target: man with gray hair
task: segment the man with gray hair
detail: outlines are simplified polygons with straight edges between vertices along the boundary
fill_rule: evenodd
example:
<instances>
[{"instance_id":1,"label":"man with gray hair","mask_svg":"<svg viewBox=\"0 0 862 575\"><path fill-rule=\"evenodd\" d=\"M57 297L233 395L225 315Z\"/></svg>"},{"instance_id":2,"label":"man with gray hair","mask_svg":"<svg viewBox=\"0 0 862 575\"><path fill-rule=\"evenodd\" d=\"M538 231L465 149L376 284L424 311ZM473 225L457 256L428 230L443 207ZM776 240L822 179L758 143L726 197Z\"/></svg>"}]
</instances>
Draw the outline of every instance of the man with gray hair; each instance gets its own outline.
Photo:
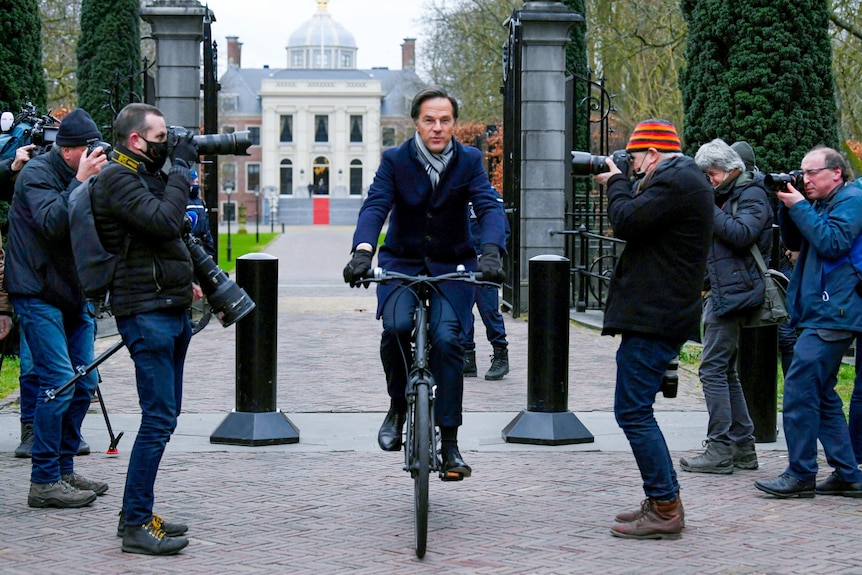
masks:
<instances>
[{"instance_id":1,"label":"man with gray hair","mask_svg":"<svg viewBox=\"0 0 862 575\"><path fill-rule=\"evenodd\" d=\"M748 172L739 154L720 138L699 147L694 160L712 184L715 196L714 229L707 265L703 305L703 348L699 373L709 415L705 452L695 457L684 457L679 460L683 471L722 474L731 474L735 469L758 469L758 463L755 451L754 425L749 413L736 368L740 332L747 314L764 302L765 282L751 249L754 245L768 263L772 242L773 212L763 185Z\"/></svg>"}]
</instances>

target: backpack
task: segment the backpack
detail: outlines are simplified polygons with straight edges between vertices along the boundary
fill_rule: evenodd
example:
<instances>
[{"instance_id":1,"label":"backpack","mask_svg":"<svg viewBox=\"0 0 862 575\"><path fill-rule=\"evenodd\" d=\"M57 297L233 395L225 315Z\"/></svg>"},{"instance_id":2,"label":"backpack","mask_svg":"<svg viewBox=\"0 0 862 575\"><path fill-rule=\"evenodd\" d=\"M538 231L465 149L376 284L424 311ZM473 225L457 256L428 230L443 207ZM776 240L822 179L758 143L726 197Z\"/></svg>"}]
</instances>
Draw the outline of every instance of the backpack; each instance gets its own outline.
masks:
<instances>
[{"instance_id":1,"label":"backpack","mask_svg":"<svg viewBox=\"0 0 862 575\"><path fill-rule=\"evenodd\" d=\"M104 300L112 284L116 266L122 254L110 252L104 248L97 232L92 207L92 192L97 176L93 175L73 189L68 200L68 213L73 255L80 285L85 298L93 300ZM129 240L127 236L123 253L128 247Z\"/></svg>"}]
</instances>

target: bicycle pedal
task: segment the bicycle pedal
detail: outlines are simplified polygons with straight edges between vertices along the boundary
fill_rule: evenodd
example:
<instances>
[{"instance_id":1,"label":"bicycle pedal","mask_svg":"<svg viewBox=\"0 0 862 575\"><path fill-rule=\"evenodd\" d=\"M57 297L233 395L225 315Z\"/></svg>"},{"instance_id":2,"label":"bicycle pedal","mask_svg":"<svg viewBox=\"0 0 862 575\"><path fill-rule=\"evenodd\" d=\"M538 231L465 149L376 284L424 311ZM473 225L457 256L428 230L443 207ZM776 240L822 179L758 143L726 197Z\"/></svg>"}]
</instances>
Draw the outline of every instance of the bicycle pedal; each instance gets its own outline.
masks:
<instances>
[{"instance_id":1,"label":"bicycle pedal","mask_svg":"<svg viewBox=\"0 0 862 575\"><path fill-rule=\"evenodd\" d=\"M455 471L451 471L447 472L441 472L440 479L447 482L452 481L460 481L464 479L464 475L462 473Z\"/></svg>"}]
</instances>

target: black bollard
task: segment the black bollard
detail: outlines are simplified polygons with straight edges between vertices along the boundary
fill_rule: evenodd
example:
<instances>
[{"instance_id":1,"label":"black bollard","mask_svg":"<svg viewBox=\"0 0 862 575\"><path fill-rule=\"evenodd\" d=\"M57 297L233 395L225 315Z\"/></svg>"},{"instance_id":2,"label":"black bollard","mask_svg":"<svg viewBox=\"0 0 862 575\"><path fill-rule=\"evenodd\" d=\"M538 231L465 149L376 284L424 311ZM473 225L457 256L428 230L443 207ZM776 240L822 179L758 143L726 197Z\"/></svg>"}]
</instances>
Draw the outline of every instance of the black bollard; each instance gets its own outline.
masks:
<instances>
[{"instance_id":1,"label":"black bollard","mask_svg":"<svg viewBox=\"0 0 862 575\"><path fill-rule=\"evenodd\" d=\"M229 414L210 437L210 443L256 446L295 443L299 442L299 431L277 407L276 365L278 259L268 254L256 253L242 256L237 259L237 284L244 288L256 305L254 310L237 322L236 353L236 409Z\"/></svg>"},{"instance_id":2,"label":"black bollard","mask_svg":"<svg viewBox=\"0 0 862 575\"><path fill-rule=\"evenodd\" d=\"M515 443L556 445L594 442L594 437L568 408L569 297L570 281L570 265L568 259L558 255L544 255L531 258L529 262L528 357L528 409L522 412L503 429L502 434L505 441Z\"/></svg>"},{"instance_id":3,"label":"black bollard","mask_svg":"<svg viewBox=\"0 0 862 575\"><path fill-rule=\"evenodd\" d=\"M756 443L771 443L777 440L777 394L778 350L778 325L741 329L738 357L738 373L749 412L753 422Z\"/></svg>"}]
</instances>

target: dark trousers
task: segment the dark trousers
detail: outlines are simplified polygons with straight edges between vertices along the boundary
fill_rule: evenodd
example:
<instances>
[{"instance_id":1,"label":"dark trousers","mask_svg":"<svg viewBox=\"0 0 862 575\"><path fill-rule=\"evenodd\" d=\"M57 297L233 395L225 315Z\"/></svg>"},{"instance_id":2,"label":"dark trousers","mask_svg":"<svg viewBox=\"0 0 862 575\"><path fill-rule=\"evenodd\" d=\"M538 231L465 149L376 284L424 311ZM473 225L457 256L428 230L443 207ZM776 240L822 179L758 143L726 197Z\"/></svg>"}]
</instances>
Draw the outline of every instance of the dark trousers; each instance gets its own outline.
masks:
<instances>
[{"instance_id":1,"label":"dark trousers","mask_svg":"<svg viewBox=\"0 0 862 575\"><path fill-rule=\"evenodd\" d=\"M435 407L435 420L439 427L456 427L462 424L463 374L463 346L461 340L461 327L455 310L447 299L438 293L431 295L429 310L430 368L437 387ZM413 360L411 348L411 335L413 330L416 295L411 289L406 287L394 291L384 304L382 312L383 332L381 342L381 358L386 376L389 396L396 401L405 401L407 375Z\"/></svg>"}]
</instances>

